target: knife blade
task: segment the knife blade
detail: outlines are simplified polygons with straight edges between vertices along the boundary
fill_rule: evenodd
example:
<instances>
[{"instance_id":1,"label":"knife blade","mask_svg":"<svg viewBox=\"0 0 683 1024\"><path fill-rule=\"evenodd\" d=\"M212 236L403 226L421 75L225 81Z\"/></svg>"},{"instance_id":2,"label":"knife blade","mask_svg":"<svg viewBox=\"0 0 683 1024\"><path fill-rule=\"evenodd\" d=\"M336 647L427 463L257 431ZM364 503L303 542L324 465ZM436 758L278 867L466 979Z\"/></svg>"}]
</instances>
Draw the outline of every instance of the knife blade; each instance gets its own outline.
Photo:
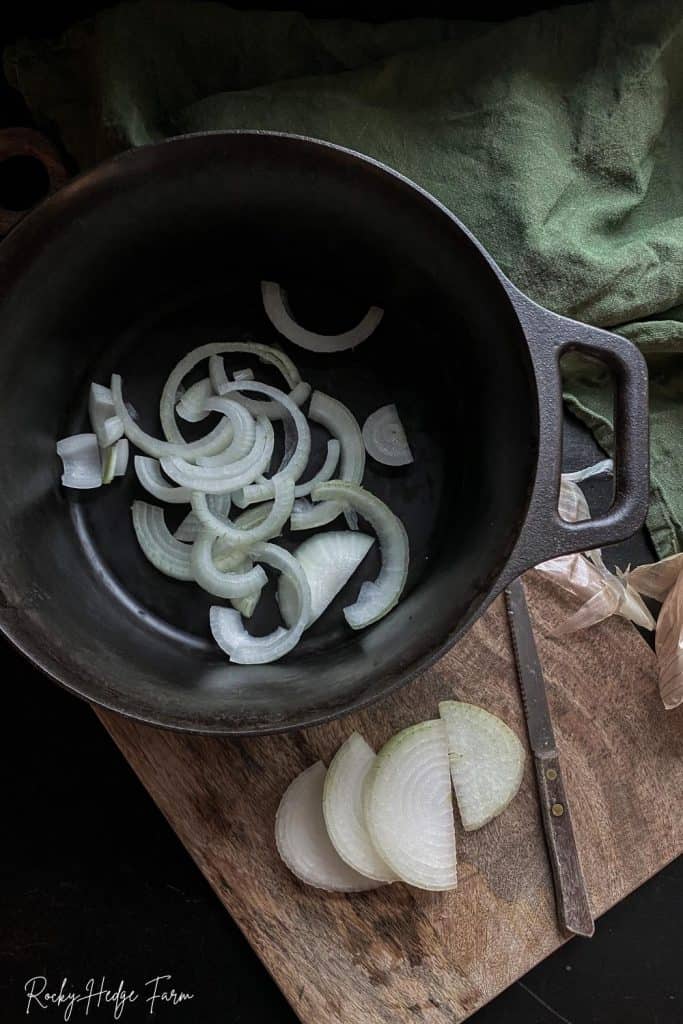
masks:
<instances>
[{"instance_id":1,"label":"knife blade","mask_svg":"<svg viewBox=\"0 0 683 1024\"><path fill-rule=\"evenodd\" d=\"M521 580L516 580L505 589L505 596L507 613L530 746L532 751L547 848L553 877L558 918L561 926L568 932L589 937L594 934L594 922L575 838L555 740L542 670L539 660L523 586Z\"/></svg>"}]
</instances>

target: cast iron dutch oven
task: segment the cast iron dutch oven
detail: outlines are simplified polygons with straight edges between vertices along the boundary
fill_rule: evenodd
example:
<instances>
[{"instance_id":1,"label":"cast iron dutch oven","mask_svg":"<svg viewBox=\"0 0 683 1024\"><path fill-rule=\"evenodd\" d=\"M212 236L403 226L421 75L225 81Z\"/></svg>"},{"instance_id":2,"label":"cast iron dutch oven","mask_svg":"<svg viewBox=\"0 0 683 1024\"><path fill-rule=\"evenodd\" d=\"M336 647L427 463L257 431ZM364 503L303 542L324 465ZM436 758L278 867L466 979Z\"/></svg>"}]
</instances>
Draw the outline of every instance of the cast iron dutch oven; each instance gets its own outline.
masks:
<instances>
[{"instance_id":1,"label":"cast iron dutch oven","mask_svg":"<svg viewBox=\"0 0 683 1024\"><path fill-rule=\"evenodd\" d=\"M6 635L46 673L89 700L145 721L179 729L231 734L277 731L313 724L368 704L407 682L449 648L508 582L528 567L553 556L620 540L643 524L648 492L647 387L644 360L628 341L541 309L515 288L469 231L431 196L387 167L348 150L305 138L258 132L227 132L179 138L126 153L63 186L23 220L0 246L1 425L0 550L1 625ZM305 380L347 402L360 420L387 401L398 404L416 459L407 470L388 470L369 459L365 482L403 518L412 544L409 582L402 601L384 620L357 634L345 627L340 609L354 599L361 579L354 579L293 653L274 665L232 666L210 640L207 597L193 585L166 579L146 562L134 539L128 507L135 496L143 497L134 475L94 492L67 492L60 485L55 440L87 428L86 399L90 380L107 383L112 370L122 372L127 398L147 429L158 433L157 404L163 380L182 353L211 339L282 342L263 315L259 280L286 282L294 312L305 325L328 333L346 329L373 303L387 310L377 334L353 352L327 358L288 347ZM613 370L616 395L616 473L614 503L606 516L570 526L556 512L561 452L560 356L572 349L597 357ZM251 629L264 633L272 624L266 600ZM374 575L379 557L373 552L361 575Z\"/></svg>"}]
</instances>

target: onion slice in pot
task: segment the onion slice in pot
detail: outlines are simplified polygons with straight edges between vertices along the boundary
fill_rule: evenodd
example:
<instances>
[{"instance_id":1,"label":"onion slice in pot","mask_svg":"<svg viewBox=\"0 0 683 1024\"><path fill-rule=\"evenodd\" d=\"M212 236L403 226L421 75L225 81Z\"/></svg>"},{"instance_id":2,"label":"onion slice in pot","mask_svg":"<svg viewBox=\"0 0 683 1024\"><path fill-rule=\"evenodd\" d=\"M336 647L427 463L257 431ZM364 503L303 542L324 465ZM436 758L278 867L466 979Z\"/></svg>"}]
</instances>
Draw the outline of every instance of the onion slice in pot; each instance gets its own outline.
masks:
<instances>
[{"instance_id":1,"label":"onion slice in pot","mask_svg":"<svg viewBox=\"0 0 683 1024\"><path fill-rule=\"evenodd\" d=\"M186 487L180 487L170 482L164 477L158 460L152 457L136 455L134 459L134 469L139 482L148 493L160 500L170 504L176 504L189 503L191 498L191 490Z\"/></svg>"},{"instance_id":2,"label":"onion slice in pot","mask_svg":"<svg viewBox=\"0 0 683 1024\"><path fill-rule=\"evenodd\" d=\"M253 544L268 540L279 535L290 516L294 500L294 480L286 474L273 479L273 500L267 514L259 523L250 527L238 526L225 519L221 520L212 512L205 494L196 491L192 495L192 508L197 518L205 528L209 529L229 544L238 547L251 547Z\"/></svg>"},{"instance_id":3,"label":"onion slice in pot","mask_svg":"<svg viewBox=\"0 0 683 1024\"><path fill-rule=\"evenodd\" d=\"M294 320L288 308L286 294L280 285L274 282L262 281L261 288L264 307L267 316L278 332L293 343L307 350L319 353L330 353L342 351L355 347L367 339L374 331L383 317L383 309L372 305L363 318L354 328L336 335L324 335L304 329Z\"/></svg>"},{"instance_id":4,"label":"onion slice in pot","mask_svg":"<svg viewBox=\"0 0 683 1024\"><path fill-rule=\"evenodd\" d=\"M193 543L197 538L204 527L197 517L195 512L191 509L176 529L174 533L175 538L182 541ZM224 521L228 516L231 505L231 498L229 494L212 494L205 497L208 507L218 522Z\"/></svg>"},{"instance_id":5,"label":"onion slice in pot","mask_svg":"<svg viewBox=\"0 0 683 1024\"><path fill-rule=\"evenodd\" d=\"M110 484L116 476L124 476L128 465L129 455L129 441L123 436L111 446L101 453L102 465L102 484Z\"/></svg>"},{"instance_id":6,"label":"onion slice in pot","mask_svg":"<svg viewBox=\"0 0 683 1024\"><path fill-rule=\"evenodd\" d=\"M324 462L316 474L303 484L297 484L294 491L295 498L298 499L308 495L315 486L332 478L338 465L340 453L340 445L337 439L329 439L327 446L327 454ZM263 483L252 484L244 488L239 497L242 508L268 499L271 495L272 489L270 481ZM306 509L312 508L309 502L305 505ZM286 472L281 467L278 473ZM285 470L290 460L285 465Z\"/></svg>"},{"instance_id":7,"label":"onion slice in pot","mask_svg":"<svg viewBox=\"0 0 683 1024\"><path fill-rule=\"evenodd\" d=\"M298 371L285 354L276 349L271 349L267 346L257 346L270 352L268 357L263 356L262 361L271 363L279 369L290 388L288 396L297 407L303 405L310 395L310 385L301 380ZM236 394L235 399L256 417L265 416L270 419L280 419L283 415L282 407L270 401L265 402ZM209 359L209 371L215 392L220 395L230 382L225 369L223 356L215 355ZM243 384L243 390L247 390L248 378L242 377L238 378L234 377L234 382Z\"/></svg>"},{"instance_id":8,"label":"onion slice in pot","mask_svg":"<svg viewBox=\"0 0 683 1024\"><path fill-rule=\"evenodd\" d=\"M369 455L381 464L396 467L411 464L414 460L397 408L394 404L389 404L378 409L367 417L363 427L362 434L365 448Z\"/></svg>"},{"instance_id":9,"label":"onion slice in pot","mask_svg":"<svg viewBox=\"0 0 683 1024\"><path fill-rule=\"evenodd\" d=\"M378 498L360 486L343 481L331 481L317 486L312 493L313 501L333 500L349 505L370 523L378 536L382 557L382 566L375 582L367 581L362 584L357 601L343 610L346 620L352 629L361 629L382 618L396 605L403 591L407 578L409 559L409 540L404 526L395 514Z\"/></svg>"},{"instance_id":10,"label":"onion slice in pot","mask_svg":"<svg viewBox=\"0 0 683 1024\"><path fill-rule=\"evenodd\" d=\"M92 429L97 437L99 445L103 449L109 448L124 435L124 427L121 418L117 415L113 400L111 389L105 386L93 382L90 386L88 410Z\"/></svg>"},{"instance_id":11,"label":"onion slice in pot","mask_svg":"<svg viewBox=\"0 0 683 1024\"><path fill-rule=\"evenodd\" d=\"M214 394L211 380L207 377L196 382L187 389L178 401L176 407L176 414L185 421L194 423L202 421L210 414L210 410L206 407L206 402Z\"/></svg>"},{"instance_id":12,"label":"onion slice in pot","mask_svg":"<svg viewBox=\"0 0 683 1024\"><path fill-rule=\"evenodd\" d=\"M74 489L90 489L100 487L103 481L100 448L96 435L86 433L75 435L59 440L56 446L56 450L62 462L63 472L61 478L62 485Z\"/></svg>"},{"instance_id":13,"label":"onion slice in pot","mask_svg":"<svg viewBox=\"0 0 683 1024\"><path fill-rule=\"evenodd\" d=\"M346 892L358 892L375 888L378 883L357 873L340 858L328 836L322 810L323 790L326 772L324 764L319 761L299 774L287 788L279 804L275 824L275 840L278 853L285 864L296 877L308 885L329 891Z\"/></svg>"},{"instance_id":14,"label":"onion slice in pot","mask_svg":"<svg viewBox=\"0 0 683 1024\"><path fill-rule=\"evenodd\" d=\"M217 568L213 557L213 553L216 536L212 531L203 530L193 545L191 551L191 565L194 579L204 590L213 595L224 598L243 598L261 590L268 580L261 566L254 566L244 571L223 572Z\"/></svg>"},{"instance_id":15,"label":"onion slice in pot","mask_svg":"<svg viewBox=\"0 0 683 1024\"><path fill-rule=\"evenodd\" d=\"M161 458L161 467L168 476L177 483L194 491L209 493L231 492L239 489L252 482L266 470L272 457L274 442L274 435L272 425L266 418L262 418L257 422L256 437L252 451L240 461L224 466L203 466L193 465L182 458L176 457Z\"/></svg>"},{"instance_id":16,"label":"onion slice in pot","mask_svg":"<svg viewBox=\"0 0 683 1024\"><path fill-rule=\"evenodd\" d=\"M280 627L265 637L253 637L244 629L238 611L215 606L210 609L210 628L216 642L229 656L232 661L239 664L265 664L276 660L292 650L299 641L310 617L310 590L304 572L295 558L283 548L269 543L260 543L252 547L249 552L250 557L289 575L296 590L299 606L296 622L287 630Z\"/></svg>"},{"instance_id":17,"label":"onion slice in pot","mask_svg":"<svg viewBox=\"0 0 683 1024\"><path fill-rule=\"evenodd\" d=\"M357 569L374 543L374 538L361 533L348 531L332 531L317 534L307 539L293 552L305 572L311 592L311 614L309 626L319 618ZM296 595L288 577L283 575L279 580L277 598L281 614L286 624L290 626L296 617L297 607Z\"/></svg>"},{"instance_id":18,"label":"onion slice in pot","mask_svg":"<svg viewBox=\"0 0 683 1024\"><path fill-rule=\"evenodd\" d=\"M223 397L211 397L205 401L204 406L207 410L220 413L230 420L233 430L233 437L231 442L223 451L211 456L200 457L196 459L197 465L204 466L216 466L229 465L238 461L246 455L253 447L256 434L256 422L250 412L234 400Z\"/></svg>"},{"instance_id":19,"label":"onion slice in pot","mask_svg":"<svg viewBox=\"0 0 683 1024\"><path fill-rule=\"evenodd\" d=\"M371 840L380 857L399 878L421 889L437 891L452 889L457 885L456 853L451 786L446 729L441 719L422 722L406 729L395 736L379 751L366 779L364 797L365 819Z\"/></svg>"},{"instance_id":20,"label":"onion slice in pot","mask_svg":"<svg viewBox=\"0 0 683 1024\"><path fill-rule=\"evenodd\" d=\"M137 539L143 552L152 565L165 575L178 580L190 581L194 578L191 566L191 546L182 543L172 536L165 522L163 510L159 507L136 499L132 507L132 520Z\"/></svg>"},{"instance_id":21,"label":"onion slice in pot","mask_svg":"<svg viewBox=\"0 0 683 1024\"><path fill-rule=\"evenodd\" d=\"M365 821L363 802L364 783L375 760L375 752L358 732L354 732L339 749L330 763L325 779L322 804L325 823L330 840L342 860L362 875L380 882L392 882L398 877L384 862L373 845Z\"/></svg>"},{"instance_id":22,"label":"onion slice in pot","mask_svg":"<svg viewBox=\"0 0 683 1024\"><path fill-rule=\"evenodd\" d=\"M309 411L309 418L325 427L331 435L339 441L341 448L339 478L352 484L361 484L365 468L365 449L360 428L355 417L343 403L320 391L316 391L312 396ZM291 523L292 531L317 528L333 521L342 511L342 505L338 502L328 501L314 506L309 503L299 505L293 512Z\"/></svg>"},{"instance_id":23,"label":"onion slice in pot","mask_svg":"<svg viewBox=\"0 0 683 1024\"><path fill-rule=\"evenodd\" d=\"M444 701L439 703L439 713L446 728L451 776L462 823L466 832L480 828L502 812L516 796L522 781L525 763L525 751L515 733L499 718L480 707L460 701Z\"/></svg>"}]
</instances>

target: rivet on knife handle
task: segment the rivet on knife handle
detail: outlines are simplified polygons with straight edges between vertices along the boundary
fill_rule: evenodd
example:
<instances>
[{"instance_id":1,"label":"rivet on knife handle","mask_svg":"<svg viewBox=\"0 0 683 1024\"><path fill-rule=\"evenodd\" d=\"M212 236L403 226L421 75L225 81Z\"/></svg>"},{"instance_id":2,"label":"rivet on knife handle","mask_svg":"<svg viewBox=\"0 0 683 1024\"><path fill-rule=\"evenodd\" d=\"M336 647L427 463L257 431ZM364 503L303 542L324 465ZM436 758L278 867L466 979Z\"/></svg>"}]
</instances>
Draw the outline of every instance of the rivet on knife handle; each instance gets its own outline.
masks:
<instances>
[{"instance_id":1,"label":"rivet on knife handle","mask_svg":"<svg viewBox=\"0 0 683 1024\"><path fill-rule=\"evenodd\" d=\"M506 605L530 745L532 750L546 841L553 877L559 923L566 931L586 936L594 934L594 924L572 825L558 757L544 682L522 584L518 579L505 590Z\"/></svg>"}]
</instances>

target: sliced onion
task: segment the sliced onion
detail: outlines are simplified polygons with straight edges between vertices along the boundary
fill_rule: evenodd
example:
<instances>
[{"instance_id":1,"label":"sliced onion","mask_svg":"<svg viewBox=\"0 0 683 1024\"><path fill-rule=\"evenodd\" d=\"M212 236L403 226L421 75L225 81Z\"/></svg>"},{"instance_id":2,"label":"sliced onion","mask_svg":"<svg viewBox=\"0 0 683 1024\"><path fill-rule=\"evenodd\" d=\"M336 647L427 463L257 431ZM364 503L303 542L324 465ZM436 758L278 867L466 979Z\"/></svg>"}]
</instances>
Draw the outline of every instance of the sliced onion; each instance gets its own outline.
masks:
<instances>
[{"instance_id":1,"label":"sliced onion","mask_svg":"<svg viewBox=\"0 0 683 1024\"><path fill-rule=\"evenodd\" d=\"M90 386L89 401L89 417L92 428L97 437L99 445L103 449L110 447L123 436L124 428L121 418L117 415L113 400L111 389L93 382Z\"/></svg>"},{"instance_id":2,"label":"sliced onion","mask_svg":"<svg viewBox=\"0 0 683 1024\"><path fill-rule=\"evenodd\" d=\"M455 888L457 881L456 850L446 728L441 720L431 720L414 725L395 736L381 749L368 773L364 794L365 820L373 845L382 859L401 879L419 888L438 891Z\"/></svg>"},{"instance_id":3,"label":"sliced onion","mask_svg":"<svg viewBox=\"0 0 683 1024\"><path fill-rule=\"evenodd\" d=\"M102 483L107 484L111 483L115 476L124 476L127 468L129 456L129 441L125 438L120 438L116 443L101 453L102 465Z\"/></svg>"},{"instance_id":4,"label":"sliced onion","mask_svg":"<svg viewBox=\"0 0 683 1024\"><path fill-rule=\"evenodd\" d=\"M206 406L206 402L214 392L210 378L204 378L191 385L183 394L176 406L176 414L182 419L188 422L200 422L208 416L210 411Z\"/></svg>"},{"instance_id":5,"label":"sliced onion","mask_svg":"<svg viewBox=\"0 0 683 1024\"><path fill-rule=\"evenodd\" d=\"M261 289L265 312L275 329L290 341L307 350L322 353L333 353L355 347L367 339L377 327L383 316L383 309L373 305L360 322L353 328L343 333L335 335L323 335L302 328L293 318L288 308L286 294L280 285L274 282L261 281Z\"/></svg>"},{"instance_id":6,"label":"sliced onion","mask_svg":"<svg viewBox=\"0 0 683 1024\"><path fill-rule=\"evenodd\" d=\"M203 530L192 547L191 560L192 572L197 583L210 594L224 598L242 598L262 589L267 580L264 570L259 566L254 566L243 572L222 572L216 566L213 556L214 545L216 538L215 534L207 530Z\"/></svg>"},{"instance_id":7,"label":"sliced onion","mask_svg":"<svg viewBox=\"0 0 683 1024\"><path fill-rule=\"evenodd\" d=\"M296 482L305 470L309 460L311 445L311 437L309 424L305 416L291 398L278 389L259 382L254 381L247 384L248 390L252 390L266 395L282 406L291 417L296 428L298 437L296 449L289 460L285 472ZM241 386L240 382L229 382L221 387L220 395L236 394ZM272 497L272 479L266 482L270 490L266 497Z\"/></svg>"},{"instance_id":8,"label":"sliced onion","mask_svg":"<svg viewBox=\"0 0 683 1024\"><path fill-rule=\"evenodd\" d=\"M132 516L134 529L141 548L147 558L159 571L168 576L179 580L190 581L194 579L191 564L191 546L182 543L173 537L165 523L164 514L161 508L136 499L132 507Z\"/></svg>"},{"instance_id":9,"label":"sliced onion","mask_svg":"<svg viewBox=\"0 0 683 1024\"><path fill-rule=\"evenodd\" d=\"M234 381L254 380L255 376L253 371L249 368L245 368L245 369L234 371L232 375Z\"/></svg>"},{"instance_id":10,"label":"sliced onion","mask_svg":"<svg viewBox=\"0 0 683 1024\"><path fill-rule=\"evenodd\" d=\"M280 627L265 637L252 637L243 627L239 613L233 609L214 606L210 609L210 625L213 636L221 649L227 653L232 661L239 664L262 664L274 661L291 651L299 641L309 619L311 595L305 575L297 560L285 549L269 543L260 543L250 549L250 556L290 576L297 592L299 603L299 612L295 623L287 630Z\"/></svg>"},{"instance_id":11,"label":"sliced onion","mask_svg":"<svg viewBox=\"0 0 683 1024\"><path fill-rule=\"evenodd\" d=\"M139 482L147 492L162 501L173 504L190 503L191 491L188 487L180 487L171 483L163 476L158 459L137 455L134 458L134 469Z\"/></svg>"},{"instance_id":12,"label":"sliced onion","mask_svg":"<svg viewBox=\"0 0 683 1024\"><path fill-rule=\"evenodd\" d=\"M329 439L327 447L327 453L324 463L314 476L304 483L296 485L294 492L296 498L300 498L310 493L314 486L330 479L334 474L339 461L340 451L340 443L335 439ZM270 481L252 484L244 488L239 497L242 508L268 499L272 494L272 487ZM283 473L282 467L277 473ZM306 508L312 508L308 502Z\"/></svg>"},{"instance_id":13,"label":"sliced onion","mask_svg":"<svg viewBox=\"0 0 683 1024\"><path fill-rule=\"evenodd\" d=\"M377 621L389 612L397 604L406 583L409 560L409 540L402 522L381 500L361 487L342 481L331 481L317 486L312 493L313 501L333 500L349 505L372 525L379 540L382 558L380 573L374 582L367 581L362 584L356 603L344 609L345 620L354 629L361 629Z\"/></svg>"},{"instance_id":14,"label":"sliced onion","mask_svg":"<svg viewBox=\"0 0 683 1024\"><path fill-rule=\"evenodd\" d=\"M389 404L378 409L367 417L362 430L362 435L366 451L379 463L391 466L402 466L411 464L414 460L397 408L394 404Z\"/></svg>"},{"instance_id":15,"label":"sliced onion","mask_svg":"<svg viewBox=\"0 0 683 1024\"><path fill-rule=\"evenodd\" d=\"M64 486L76 489L91 489L101 486L103 481L100 448L95 433L74 435L57 441L56 450L62 462L63 470L61 482Z\"/></svg>"},{"instance_id":16,"label":"sliced onion","mask_svg":"<svg viewBox=\"0 0 683 1024\"><path fill-rule=\"evenodd\" d=\"M261 345L254 345L249 348L258 349L257 355L261 361L274 365L281 373L290 388L289 397L298 406L302 405L307 399L310 393L310 386L301 380L299 372L290 359L278 349ZM280 419L283 415L281 407L276 406L271 402L262 402L239 395L236 399L255 416L266 416L272 419ZM216 353L209 358L209 372L215 392L220 394L225 387L230 382L226 372L222 355ZM239 380L243 382L248 379L242 376Z\"/></svg>"},{"instance_id":17,"label":"sliced onion","mask_svg":"<svg viewBox=\"0 0 683 1024\"><path fill-rule=\"evenodd\" d=\"M351 868L339 857L328 836L322 810L323 787L326 773L324 764L319 761L298 775L285 791L278 808L275 824L275 840L278 853L285 864L294 875L308 885L329 891L348 892L358 892L377 887L378 883L359 874Z\"/></svg>"},{"instance_id":18,"label":"sliced onion","mask_svg":"<svg viewBox=\"0 0 683 1024\"><path fill-rule=\"evenodd\" d=\"M232 425L228 419L221 420L212 431L203 438L193 442L184 442L179 432L180 441L173 443L156 438L140 428L130 415L123 398L121 377L117 374L113 374L111 380L111 390L116 411L123 424L124 431L130 442L147 454L157 458L173 456L189 459L216 454L224 449L232 439ZM173 407L170 412L173 416Z\"/></svg>"},{"instance_id":19,"label":"sliced onion","mask_svg":"<svg viewBox=\"0 0 683 1024\"><path fill-rule=\"evenodd\" d=\"M230 420L233 428L233 438L230 444L221 452L212 456L196 458L197 465L206 466L216 466L229 465L242 459L253 448L256 432L256 422L250 412L234 400L223 397L216 397L205 400L205 408L209 411L219 412Z\"/></svg>"},{"instance_id":20,"label":"sliced onion","mask_svg":"<svg viewBox=\"0 0 683 1024\"><path fill-rule=\"evenodd\" d=\"M341 446L339 478L353 484L361 484L365 467L365 449L360 428L355 417L344 404L319 390L312 395L308 417L326 428L332 436L338 440ZM317 528L333 521L342 511L342 505L338 502L326 502L314 505L299 506L292 515L291 526L292 530L300 530Z\"/></svg>"},{"instance_id":21,"label":"sliced onion","mask_svg":"<svg viewBox=\"0 0 683 1024\"><path fill-rule=\"evenodd\" d=\"M679 576L683 571L683 553L677 553L658 562L637 567L626 574L628 580L638 593L664 603L665 598L676 582Z\"/></svg>"},{"instance_id":22,"label":"sliced onion","mask_svg":"<svg viewBox=\"0 0 683 1024\"><path fill-rule=\"evenodd\" d=\"M271 460L274 444L274 434L271 422L262 416L257 423L256 438L252 451L241 460L226 466L197 466L177 457L162 458L161 467L168 476L177 483L194 491L210 493L232 492L249 484L266 470Z\"/></svg>"},{"instance_id":23,"label":"sliced onion","mask_svg":"<svg viewBox=\"0 0 683 1024\"><path fill-rule=\"evenodd\" d=\"M174 533L175 538L182 541L193 543L197 538L203 527L192 508L176 529ZM223 522L227 518L231 505L231 498L229 494L211 494L206 497L208 507L215 516L217 521Z\"/></svg>"},{"instance_id":24,"label":"sliced onion","mask_svg":"<svg viewBox=\"0 0 683 1024\"><path fill-rule=\"evenodd\" d=\"M359 566L374 543L374 538L361 533L346 531L322 532L305 540L293 553L304 570L311 592L311 615L308 625L316 621L348 581ZM296 594L288 577L283 575L279 581L277 596L279 608L285 623L290 626L297 615L297 603Z\"/></svg>"},{"instance_id":25,"label":"sliced onion","mask_svg":"<svg viewBox=\"0 0 683 1024\"><path fill-rule=\"evenodd\" d=\"M365 780L375 760L375 753L362 736L355 731L339 749L330 764L325 777L322 804L325 823L330 840L342 860L361 875L382 882L396 881L397 876L380 857L372 843L365 821L363 798Z\"/></svg>"},{"instance_id":26,"label":"sliced onion","mask_svg":"<svg viewBox=\"0 0 683 1024\"><path fill-rule=\"evenodd\" d=\"M447 734L451 776L462 823L466 832L480 828L502 812L510 803L520 789L525 765L525 751L515 733L500 719L480 707L457 701L444 701L439 703L439 714L445 725Z\"/></svg>"},{"instance_id":27,"label":"sliced onion","mask_svg":"<svg viewBox=\"0 0 683 1024\"><path fill-rule=\"evenodd\" d=\"M220 520L213 513L208 505L206 495L200 492L194 492L192 496L192 507L195 514L204 527L211 530L224 541L236 547L251 547L253 544L268 540L280 534L291 513L294 499L294 481L286 474L274 479L273 484L274 495L268 514L258 524L251 527L239 527L225 520Z\"/></svg>"}]
</instances>

